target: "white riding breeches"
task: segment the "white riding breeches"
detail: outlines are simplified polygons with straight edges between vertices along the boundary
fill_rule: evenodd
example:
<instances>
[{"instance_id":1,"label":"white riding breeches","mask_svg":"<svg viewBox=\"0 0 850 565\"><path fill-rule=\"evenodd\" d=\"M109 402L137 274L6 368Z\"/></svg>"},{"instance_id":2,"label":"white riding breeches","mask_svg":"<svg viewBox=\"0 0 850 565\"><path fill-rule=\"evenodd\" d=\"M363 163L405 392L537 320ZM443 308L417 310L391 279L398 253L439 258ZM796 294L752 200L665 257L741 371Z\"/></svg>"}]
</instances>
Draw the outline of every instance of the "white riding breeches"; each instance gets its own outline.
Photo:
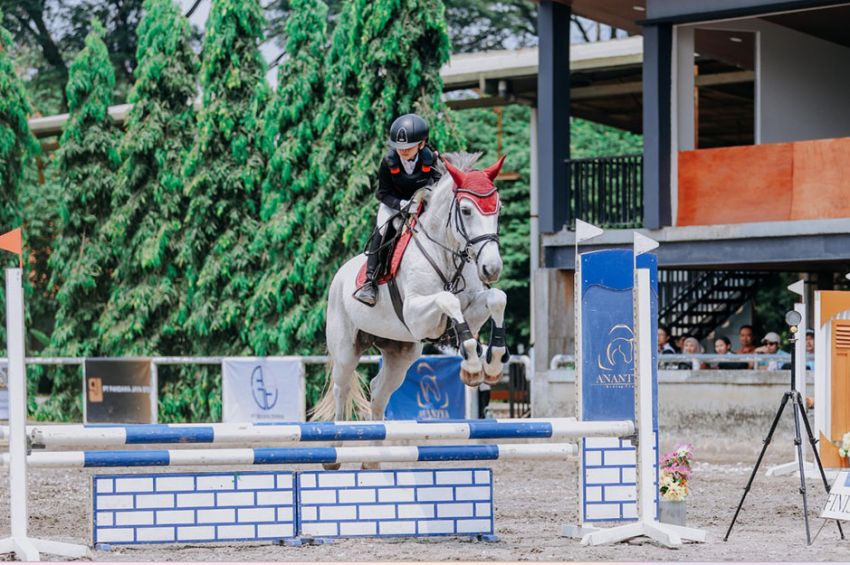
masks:
<instances>
[{"instance_id":1,"label":"white riding breeches","mask_svg":"<svg viewBox=\"0 0 850 565\"><path fill-rule=\"evenodd\" d=\"M381 235L385 234L388 221L400 211L391 208L382 202L379 205L376 224ZM397 232L402 227L402 220L400 216L398 216L393 220L393 224Z\"/></svg>"}]
</instances>

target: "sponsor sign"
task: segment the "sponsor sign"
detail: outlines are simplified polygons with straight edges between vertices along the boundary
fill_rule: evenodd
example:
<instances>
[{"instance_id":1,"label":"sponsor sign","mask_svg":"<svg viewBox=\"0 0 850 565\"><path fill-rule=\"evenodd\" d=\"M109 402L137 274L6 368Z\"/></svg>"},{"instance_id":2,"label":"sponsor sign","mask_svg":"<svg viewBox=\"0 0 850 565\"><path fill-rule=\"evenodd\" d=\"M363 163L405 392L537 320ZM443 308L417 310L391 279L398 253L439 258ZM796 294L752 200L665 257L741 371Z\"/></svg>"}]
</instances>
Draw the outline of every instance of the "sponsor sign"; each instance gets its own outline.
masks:
<instances>
[{"instance_id":1,"label":"sponsor sign","mask_svg":"<svg viewBox=\"0 0 850 565\"><path fill-rule=\"evenodd\" d=\"M84 423L97 423L146 424L156 423L155 385L152 381L150 360L146 358L128 359L87 358L83 362L84 382Z\"/></svg>"},{"instance_id":2,"label":"sponsor sign","mask_svg":"<svg viewBox=\"0 0 850 565\"><path fill-rule=\"evenodd\" d=\"M577 382L579 394L579 412L583 421L635 420L635 400L634 387L636 348L633 298L634 276L633 251L616 249L582 253L577 275L580 279L580 295L579 360L581 372ZM637 470L636 451L629 440L617 438L584 438L581 442L581 482L580 505L582 523L637 520ZM649 268L652 289L651 314L653 320L657 320L657 264L655 255L643 254L638 257L638 268ZM654 321L650 337L653 354L652 368L656 366L657 325ZM657 408L653 409L653 425L657 448ZM657 375L653 374L653 390L657 395Z\"/></svg>"},{"instance_id":3,"label":"sponsor sign","mask_svg":"<svg viewBox=\"0 0 850 565\"><path fill-rule=\"evenodd\" d=\"M427 356L421 358L410 367L402 385L391 397L386 409L386 418L398 420L422 420L463 419L465 415L465 388L459 376L461 356Z\"/></svg>"},{"instance_id":4,"label":"sponsor sign","mask_svg":"<svg viewBox=\"0 0 850 565\"><path fill-rule=\"evenodd\" d=\"M222 364L222 384L223 418L224 422L304 421L306 417L305 373L304 366L300 359L295 357L287 357L269 358L226 358Z\"/></svg>"}]
</instances>

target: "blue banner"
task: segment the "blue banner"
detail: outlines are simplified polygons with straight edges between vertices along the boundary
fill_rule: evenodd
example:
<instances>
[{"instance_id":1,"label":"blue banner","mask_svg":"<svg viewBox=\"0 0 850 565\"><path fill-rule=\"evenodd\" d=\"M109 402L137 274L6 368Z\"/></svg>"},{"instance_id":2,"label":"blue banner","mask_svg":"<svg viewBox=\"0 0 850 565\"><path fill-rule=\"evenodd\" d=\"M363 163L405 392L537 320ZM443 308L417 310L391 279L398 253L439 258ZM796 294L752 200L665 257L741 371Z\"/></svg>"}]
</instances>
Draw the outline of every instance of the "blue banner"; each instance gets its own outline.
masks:
<instances>
[{"instance_id":1,"label":"blue banner","mask_svg":"<svg viewBox=\"0 0 850 565\"><path fill-rule=\"evenodd\" d=\"M391 397L387 406L385 415L386 419L401 420L420 420L463 419L465 415L465 390L459 375L461 356L425 356L416 361L409 369L402 385Z\"/></svg>"},{"instance_id":2,"label":"blue banner","mask_svg":"<svg viewBox=\"0 0 850 565\"><path fill-rule=\"evenodd\" d=\"M577 384L580 389L580 413L583 420L615 420L634 419L635 411L634 382L636 350L633 295L634 277L634 258L631 250L605 250L582 254L579 267L580 281L579 311L581 323L580 330L581 377ZM626 438L584 438L581 443L581 522L627 521L637 519L636 490L637 463L635 449ZM657 315L657 263L655 255L645 254L638 257L637 267L650 269L652 327L649 337L653 357L652 368L656 367ZM653 427L657 454L657 401L653 408ZM657 399L657 377L653 368L653 389Z\"/></svg>"},{"instance_id":3,"label":"blue banner","mask_svg":"<svg viewBox=\"0 0 850 565\"><path fill-rule=\"evenodd\" d=\"M607 250L581 254L582 371L582 418L588 420L609 420L634 419L634 378L635 338L633 328L633 254L631 250ZM649 268L652 289L652 319L657 321L657 278L656 257L650 253L638 256L638 268ZM653 322L651 336L654 368L657 336L657 322ZM652 383L657 387L655 376Z\"/></svg>"}]
</instances>

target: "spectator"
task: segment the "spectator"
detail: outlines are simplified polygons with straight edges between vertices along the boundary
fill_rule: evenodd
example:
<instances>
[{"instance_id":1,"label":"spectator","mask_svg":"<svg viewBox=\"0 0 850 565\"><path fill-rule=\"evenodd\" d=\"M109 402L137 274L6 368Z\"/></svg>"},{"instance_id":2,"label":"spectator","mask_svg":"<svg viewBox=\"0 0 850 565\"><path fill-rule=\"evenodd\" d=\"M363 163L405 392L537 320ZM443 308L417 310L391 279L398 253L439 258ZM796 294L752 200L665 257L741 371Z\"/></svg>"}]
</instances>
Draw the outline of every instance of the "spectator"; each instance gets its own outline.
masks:
<instances>
[{"instance_id":1,"label":"spectator","mask_svg":"<svg viewBox=\"0 0 850 565\"><path fill-rule=\"evenodd\" d=\"M703 348L701 344L698 339L692 336L686 336L683 343L683 354L696 354L703 353Z\"/></svg>"},{"instance_id":2,"label":"spectator","mask_svg":"<svg viewBox=\"0 0 850 565\"><path fill-rule=\"evenodd\" d=\"M698 339L692 336L684 336L683 343L682 353L690 355L703 353L703 349ZM691 362L684 362L679 364L679 369L685 369L696 370L700 368L700 361L694 360Z\"/></svg>"},{"instance_id":3,"label":"spectator","mask_svg":"<svg viewBox=\"0 0 850 565\"><path fill-rule=\"evenodd\" d=\"M730 355L733 353L730 339L727 337L722 335L715 338L714 345L715 353L721 355ZM745 362L715 362L708 365L712 369L731 370L749 369L749 364Z\"/></svg>"},{"instance_id":4,"label":"spectator","mask_svg":"<svg viewBox=\"0 0 850 565\"><path fill-rule=\"evenodd\" d=\"M658 352L661 354L674 354L677 352L670 343L670 334L669 329L665 326L659 326L657 332Z\"/></svg>"},{"instance_id":5,"label":"spectator","mask_svg":"<svg viewBox=\"0 0 850 565\"><path fill-rule=\"evenodd\" d=\"M772 354L789 355L780 349L780 336L775 332L768 332L762 340L763 345L755 350L756 353L761 354ZM769 370L780 370L786 361L782 360L771 360L769 361L759 363L759 368Z\"/></svg>"},{"instance_id":6,"label":"spectator","mask_svg":"<svg viewBox=\"0 0 850 565\"><path fill-rule=\"evenodd\" d=\"M739 330L739 342L740 346L738 352L740 354L749 354L757 352L754 343L754 335L752 325L742 325Z\"/></svg>"},{"instance_id":7,"label":"spectator","mask_svg":"<svg viewBox=\"0 0 850 565\"><path fill-rule=\"evenodd\" d=\"M722 336L717 336L714 342L714 349L716 354L720 355L731 354L732 351L731 342L728 337L720 335Z\"/></svg>"},{"instance_id":8,"label":"spectator","mask_svg":"<svg viewBox=\"0 0 850 565\"><path fill-rule=\"evenodd\" d=\"M805 339L805 348L806 360L805 364L806 370L814 370L815 341L815 331L812 329L807 329Z\"/></svg>"},{"instance_id":9,"label":"spectator","mask_svg":"<svg viewBox=\"0 0 850 565\"><path fill-rule=\"evenodd\" d=\"M675 342L674 349L678 352L683 352L684 350L684 343L685 339L689 336L685 335L681 335L681 336L676 337L674 341Z\"/></svg>"}]
</instances>

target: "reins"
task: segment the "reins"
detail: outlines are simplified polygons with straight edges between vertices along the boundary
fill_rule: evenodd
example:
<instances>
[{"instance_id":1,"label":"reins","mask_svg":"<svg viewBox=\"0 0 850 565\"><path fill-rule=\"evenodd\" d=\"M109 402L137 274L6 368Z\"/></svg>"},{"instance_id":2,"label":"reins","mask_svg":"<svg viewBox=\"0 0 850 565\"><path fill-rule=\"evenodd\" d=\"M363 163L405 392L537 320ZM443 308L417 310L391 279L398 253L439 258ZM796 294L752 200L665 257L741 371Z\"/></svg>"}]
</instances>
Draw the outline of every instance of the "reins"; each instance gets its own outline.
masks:
<instances>
[{"instance_id":1,"label":"reins","mask_svg":"<svg viewBox=\"0 0 850 565\"><path fill-rule=\"evenodd\" d=\"M466 283L463 273L465 266L474 260L476 264L483 248L489 243L494 242L499 245L499 238L498 233L486 233L470 239L456 198L454 198L446 222L446 228L454 217L456 229L465 241L460 249L453 249L432 237L425 229L421 222L415 225L410 222L411 215L405 219L405 224L411 232L411 237L423 255L443 282L444 290L457 294L463 291L466 287ZM429 241L450 254L455 272L451 279L446 275L426 249L417 236L421 232ZM474 245L484 242L478 250L473 254ZM473 192L458 188L454 193L461 192Z\"/></svg>"}]
</instances>

